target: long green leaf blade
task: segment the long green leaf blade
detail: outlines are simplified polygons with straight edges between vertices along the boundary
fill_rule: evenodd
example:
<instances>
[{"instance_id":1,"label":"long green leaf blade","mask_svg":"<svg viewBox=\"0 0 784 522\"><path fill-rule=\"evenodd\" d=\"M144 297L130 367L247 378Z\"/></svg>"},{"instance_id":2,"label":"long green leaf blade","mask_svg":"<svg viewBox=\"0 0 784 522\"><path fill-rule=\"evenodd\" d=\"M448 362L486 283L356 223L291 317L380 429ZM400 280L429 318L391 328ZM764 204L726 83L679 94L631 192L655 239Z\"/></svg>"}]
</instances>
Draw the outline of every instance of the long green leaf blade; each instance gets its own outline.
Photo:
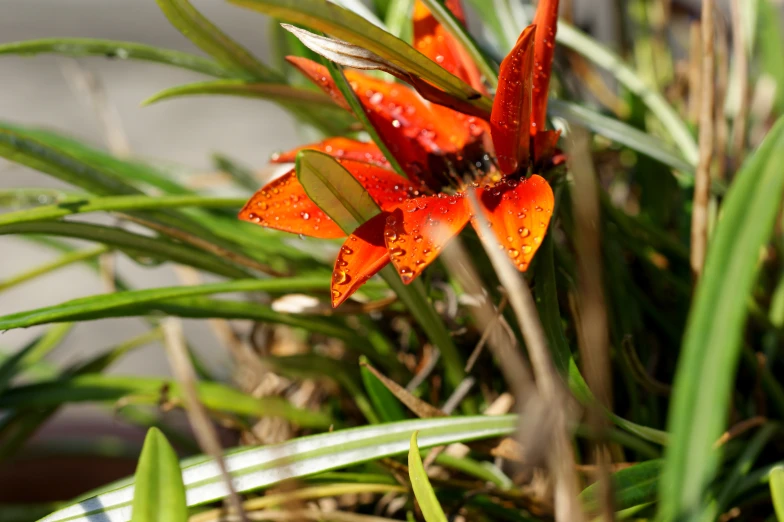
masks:
<instances>
[{"instance_id":1,"label":"long green leaf blade","mask_svg":"<svg viewBox=\"0 0 784 522\"><path fill-rule=\"evenodd\" d=\"M159 7L172 24L185 36L200 48L220 62L236 69L238 73L254 79L265 81L275 81L280 79L279 75L255 58L251 53L220 30L205 17L187 0L157 0Z\"/></svg>"},{"instance_id":2,"label":"long green leaf blade","mask_svg":"<svg viewBox=\"0 0 784 522\"><path fill-rule=\"evenodd\" d=\"M148 431L135 475L136 487L132 507L132 522L187 522L188 514L184 487L178 459L176 454L161 431L153 427Z\"/></svg>"},{"instance_id":3,"label":"long green leaf blade","mask_svg":"<svg viewBox=\"0 0 784 522\"><path fill-rule=\"evenodd\" d=\"M236 96L274 101L283 104L296 104L301 107L308 108L342 110L328 96L313 90L276 83L263 83L232 79L201 82L172 87L159 92L143 101L141 105L149 105L160 101L187 96L202 95L221 95Z\"/></svg>"},{"instance_id":4,"label":"long green leaf blade","mask_svg":"<svg viewBox=\"0 0 784 522\"><path fill-rule=\"evenodd\" d=\"M409 476L414 493L426 522L447 522L447 519L440 505L424 468L417 443L417 432L414 432L411 436L408 456Z\"/></svg>"},{"instance_id":5,"label":"long green leaf blade","mask_svg":"<svg viewBox=\"0 0 784 522\"><path fill-rule=\"evenodd\" d=\"M232 78L237 76L237 72L207 58L174 50L159 48L134 42L130 42L80 38L48 38L35 40L8 43L0 45L0 55L18 55L57 54L76 57L85 56L99 56L111 59L134 59L174 66L216 77L225 78Z\"/></svg>"},{"instance_id":6,"label":"long green leaf blade","mask_svg":"<svg viewBox=\"0 0 784 522\"><path fill-rule=\"evenodd\" d=\"M137 402L157 404L163 399L182 399L182 391L178 383L167 379L97 374L88 374L18 386L7 391L0 398L0 406L4 409L40 409L54 407L69 403L86 402L114 402L132 395ZM328 428L334 421L331 417L320 412L297 408L281 397L270 397L256 398L223 384L214 382L198 382L197 388L201 402L209 409L245 415L282 417L302 427Z\"/></svg>"},{"instance_id":7,"label":"long green leaf blade","mask_svg":"<svg viewBox=\"0 0 784 522\"><path fill-rule=\"evenodd\" d=\"M696 290L676 374L668 424L672 439L666 453L664 473L660 495L660 512L663 520L698 520L705 508L705 491L715 476L720 456L713 448L713 443L725 429L734 374L742 346L742 337L748 311L747 302L757 275L760 250L770 237L781 202L781 196L784 186L784 121L783 117L774 126L761 146L743 166L728 193L709 248L704 270Z\"/></svg>"},{"instance_id":8,"label":"long green leaf blade","mask_svg":"<svg viewBox=\"0 0 784 522\"><path fill-rule=\"evenodd\" d=\"M304 477L331 470L408 452L410 445L410 433L418 430L420 447L426 448L445 444L497 437L513 433L518 418L513 415L487 417L483 416L415 420L343 430L296 439L277 445L242 449L228 454L225 460L234 477L240 493L259 489L288 479ZM44 518L41 522L127 522L130 518L130 509L134 491L133 481L127 481L117 485L115 489L62 509ZM224 498L227 492L216 464L203 457L182 462L183 479L187 492L188 506L194 506Z\"/></svg>"},{"instance_id":9,"label":"long green leaf blade","mask_svg":"<svg viewBox=\"0 0 784 522\"><path fill-rule=\"evenodd\" d=\"M770 489L777 520L780 522L784 521L784 468L776 468L771 471L770 476Z\"/></svg>"}]
</instances>

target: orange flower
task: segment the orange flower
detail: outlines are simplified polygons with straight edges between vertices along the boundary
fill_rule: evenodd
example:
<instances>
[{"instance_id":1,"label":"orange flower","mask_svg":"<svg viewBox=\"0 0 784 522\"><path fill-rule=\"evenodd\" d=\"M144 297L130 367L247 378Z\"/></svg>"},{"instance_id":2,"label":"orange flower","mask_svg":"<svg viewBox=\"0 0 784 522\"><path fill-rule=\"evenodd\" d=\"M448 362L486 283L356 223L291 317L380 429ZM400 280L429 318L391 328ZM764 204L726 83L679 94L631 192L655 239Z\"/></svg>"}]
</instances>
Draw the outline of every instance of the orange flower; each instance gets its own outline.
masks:
<instances>
[{"instance_id":1,"label":"orange flower","mask_svg":"<svg viewBox=\"0 0 784 522\"><path fill-rule=\"evenodd\" d=\"M292 162L300 149L320 150L336 158L365 188L383 211L357 228L344 242L335 264L332 285L332 304L337 307L391 260L404 283L410 283L438 256L444 245L470 222L479 230L465 191L474 187L484 217L518 270L525 271L542 241L550 221L554 202L551 187L537 174L526 178L529 168L540 169L552 162L559 133L544 130L547 99L559 0L540 0L534 24L525 29L500 68L499 82L489 122L425 101L409 86L376 79L355 71L346 71L347 78L379 136L406 173L408 180L392 171L378 146L337 136L273 157L274 162ZM276 229L319 238L345 237L341 229L307 197L293 170L260 189L240 211L240 218ZM485 92L478 70L463 47L440 25L419 0L414 9L414 47L480 91ZM287 58L345 109L349 108L325 67L297 56ZM459 0L447 0L446 4L462 22L463 16Z\"/></svg>"}]
</instances>

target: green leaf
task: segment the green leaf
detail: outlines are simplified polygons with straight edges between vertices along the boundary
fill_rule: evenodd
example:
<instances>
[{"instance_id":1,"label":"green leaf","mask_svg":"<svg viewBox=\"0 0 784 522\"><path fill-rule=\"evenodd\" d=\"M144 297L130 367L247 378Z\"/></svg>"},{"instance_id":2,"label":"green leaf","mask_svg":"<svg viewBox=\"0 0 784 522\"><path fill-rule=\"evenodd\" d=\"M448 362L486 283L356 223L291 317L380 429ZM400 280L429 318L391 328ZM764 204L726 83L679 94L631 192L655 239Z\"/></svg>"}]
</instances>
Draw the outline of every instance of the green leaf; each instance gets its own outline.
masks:
<instances>
[{"instance_id":1,"label":"green leaf","mask_svg":"<svg viewBox=\"0 0 784 522\"><path fill-rule=\"evenodd\" d=\"M133 42L113 41L107 40L80 38L48 38L44 39L7 43L0 45L0 55L30 55L51 53L69 56L101 56L112 59L133 59L153 62L182 68L212 76L223 78L232 78L237 76L237 72L214 61L198 56L174 50L159 48Z\"/></svg>"},{"instance_id":2,"label":"green leaf","mask_svg":"<svg viewBox=\"0 0 784 522\"><path fill-rule=\"evenodd\" d=\"M330 281L329 276L315 277L258 279L235 280L231 282L125 291L80 298L52 306L7 315L0 317L0 330L4 330L62 321L98 319L112 315L112 311L132 309L138 313L143 313L152 309L150 305L155 302L175 300L179 298L201 296L210 294L260 291L278 293L329 291ZM277 314L281 316L290 317L293 321L285 321L292 324L299 320L301 326L314 328L324 333L331 332L341 337L345 336L346 330L336 327L332 323L318 319L295 315ZM266 308L261 305L254 305L261 309Z\"/></svg>"},{"instance_id":3,"label":"green leaf","mask_svg":"<svg viewBox=\"0 0 784 522\"><path fill-rule=\"evenodd\" d=\"M190 0L157 0L159 7L172 24L185 36L200 48L221 63L234 68L248 78L265 81L275 81L280 80L280 75L266 66L254 57L251 53L220 30L191 5Z\"/></svg>"},{"instance_id":4,"label":"green leaf","mask_svg":"<svg viewBox=\"0 0 784 522\"><path fill-rule=\"evenodd\" d=\"M694 165L689 162L676 150L672 146L653 136L613 118L605 116L577 104L551 98L548 102L548 112L550 116L558 117L587 128L607 138L660 161L676 170L673 174L682 186L691 187L694 183Z\"/></svg>"},{"instance_id":5,"label":"green leaf","mask_svg":"<svg viewBox=\"0 0 784 522\"><path fill-rule=\"evenodd\" d=\"M53 326L37 339L4 360L0 364L0 395L2 395L13 379L38 363L49 353L58 346L63 339L69 334L74 325L69 323Z\"/></svg>"},{"instance_id":6,"label":"green leaf","mask_svg":"<svg viewBox=\"0 0 784 522\"><path fill-rule=\"evenodd\" d=\"M188 513L183 482L178 459L176 454L161 431L156 428L150 428L147 433L135 475L136 486L132 506L132 522L186 522L188 518Z\"/></svg>"},{"instance_id":7,"label":"green leaf","mask_svg":"<svg viewBox=\"0 0 784 522\"><path fill-rule=\"evenodd\" d=\"M348 234L354 231L358 226L379 213L380 209L362 186L338 161L324 153L313 151L300 151L297 156L297 176L307 195ZM454 389L460 384L465 376L463 360L442 319L435 311L428 300L420 280L405 286L392 266L387 265L379 273L408 308L431 340L440 349L445 364L447 381Z\"/></svg>"},{"instance_id":8,"label":"green leaf","mask_svg":"<svg viewBox=\"0 0 784 522\"><path fill-rule=\"evenodd\" d=\"M517 417L513 415L501 416L481 416L415 420L343 430L291 440L281 444L258 447L242 448L231 452L224 458L235 479L239 493L252 491L290 479L300 478L373 460L406 453L410 447L410 433L418 430L421 447L431 447L457 442L464 442L507 435L516 429ZM64 508L46 517L43 522L96 522L100 520L123 522L130 520L129 506L133 498L134 488L132 480L126 480L114 485L112 490ZM225 498L226 491L221 474L213 462L202 456L182 462L183 478L187 492L188 506L194 506Z\"/></svg>"},{"instance_id":9,"label":"green leaf","mask_svg":"<svg viewBox=\"0 0 784 522\"><path fill-rule=\"evenodd\" d=\"M303 150L296 155L296 169L297 177L309 198L313 201L323 210L348 234L352 233L357 227L380 212L379 207L360 183L337 161L327 154L309 150Z\"/></svg>"},{"instance_id":10,"label":"green leaf","mask_svg":"<svg viewBox=\"0 0 784 522\"><path fill-rule=\"evenodd\" d=\"M372 24L361 16L334 4L320 0L228 0L238 5L255 10L289 23L298 24L326 33L371 51L401 68L425 80L446 92L467 101L484 111L490 111L492 104L488 98L482 96L470 86L441 67L405 42Z\"/></svg>"},{"instance_id":11,"label":"green leaf","mask_svg":"<svg viewBox=\"0 0 784 522\"><path fill-rule=\"evenodd\" d=\"M173 242L161 237L155 238L129 232L118 228L74 222L52 221L44 221L0 226L0 235L13 234L43 234L55 236L75 238L99 242L119 249L134 257L176 262L228 277L235 278L249 277L249 273L210 253L182 244Z\"/></svg>"},{"instance_id":12,"label":"green leaf","mask_svg":"<svg viewBox=\"0 0 784 522\"><path fill-rule=\"evenodd\" d=\"M421 510L426 522L447 522L447 518L443 511L432 487L423 465L417 444L417 432L415 431L411 436L408 456L409 476L414 494L419 504Z\"/></svg>"},{"instance_id":13,"label":"green leaf","mask_svg":"<svg viewBox=\"0 0 784 522\"><path fill-rule=\"evenodd\" d=\"M172 87L159 92L143 101L141 105L149 105L167 99L197 95L223 95L247 97L268 100L283 104L295 104L304 108L327 109L342 111L328 96L320 92L279 83L262 83L232 79L201 82Z\"/></svg>"},{"instance_id":14,"label":"green leaf","mask_svg":"<svg viewBox=\"0 0 784 522\"><path fill-rule=\"evenodd\" d=\"M643 462L613 473L611 477L613 488L615 510L619 511L655 501L662 467L663 460L658 459ZM580 496L585 510L592 513L599 512L601 507L600 495L601 495L600 483L594 483L584 489Z\"/></svg>"},{"instance_id":15,"label":"green leaf","mask_svg":"<svg viewBox=\"0 0 784 522\"><path fill-rule=\"evenodd\" d=\"M377 377L365 366L367 359L361 356L360 361L360 371L364 387L373 405L375 412L377 412L381 422L393 422L407 419L407 417L400 403L397 399Z\"/></svg>"},{"instance_id":16,"label":"green leaf","mask_svg":"<svg viewBox=\"0 0 784 522\"><path fill-rule=\"evenodd\" d=\"M772 79L775 84L775 110L778 115L784 114L784 57L780 51L784 46L784 29L780 14L780 8L770 0L760 0L756 2L752 1L747 3L756 3L759 10L757 19L758 23L757 44L762 69L767 76Z\"/></svg>"},{"instance_id":17,"label":"green leaf","mask_svg":"<svg viewBox=\"0 0 784 522\"><path fill-rule=\"evenodd\" d=\"M99 198L87 197L68 198L55 205L40 206L35 208L0 214L0 226L13 224L57 219L71 215L102 211L111 212L116 212L186 207L219 208L228 208L239 209L245 202L247 198L226 198L196 195L158 196L136 195Z\"/></svg>"},{"instance_id":18,"label":"green leaf","mask_svg":"<svg viewBox=\"0 0 784 522\"><path fill-rule=\"evenodd\" d=\"M668 423L671 440L666 452L663 485L660 494L660 511L662 519L697 520L704 509L704 492L716 475L720 454L712 445L725 429L736 368L742 346L742 337L748 311L747 303L758 273L760 252L772 233L784 188L784 118L780 118L756 152L745 162L728 192L710 244L704 270L696 289L676 373Z\"/></svg>"},{"instance_id":19,"label":"green leaf","mask_svg":"<svg viewBox=\"0 0 784 522\"><path fill-rule=\"evenodd\" d=\"M769 486L777 520L780 522L784 522L784 468L774 468L770 474L770 484Z\"/></svg>"},{"instance_id":20,"label":"green leaf","mask_svg":"<svg viewBox=\"0 0 784 522\"><path fill-rule=\"evenodd\" d=\"M114 402L131 396L135 403L158 404L161 400L182 399L182 391L178 383L168 379L97 374L86 374L14 387L6 391L0 398L0 409L40 409L81 402ZM281 397L253 397L224 384L213 382L198 382L197 387L200 401L209 409L259 417L280 417L306 428L327 428L335 422L330 416L319 412L295 407Z\"/></svg>"}]
</instances>

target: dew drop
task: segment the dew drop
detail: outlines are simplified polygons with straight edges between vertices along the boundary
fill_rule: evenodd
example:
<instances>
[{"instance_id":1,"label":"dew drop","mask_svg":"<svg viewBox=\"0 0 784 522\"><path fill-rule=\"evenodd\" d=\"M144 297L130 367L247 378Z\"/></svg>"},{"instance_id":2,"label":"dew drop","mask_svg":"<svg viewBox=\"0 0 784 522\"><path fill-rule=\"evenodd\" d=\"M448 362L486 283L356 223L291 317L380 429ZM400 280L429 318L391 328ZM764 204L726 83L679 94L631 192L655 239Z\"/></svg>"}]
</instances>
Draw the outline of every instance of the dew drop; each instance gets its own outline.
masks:
<instances>
[{"instance_id":1,"label":"dew drop","mask_svg":"<svg viewBox=\"0 0 784 522\"><path fill-rule=\"evenodd\" d=\"M532 251L533 250L531 246L529 245L524 245L522 248L522 252L525 254L530 254Z\"/></svg>"},{"instance_id":2,"label":"dew drop","mask_svg":"<svg viewBox=\"0 0 784 522\"><path fill-rule=\"evenodd\" d=\"M347 272L343 270L337 270L333 272L333 283L340 285L344 285L350 282L351 278Z\"/></svg>"},{"instance_id":3,"label":"dew drop","mask_svg":"<svg viewBox=\"0 0 784 522\"><path fill-rule=\"evenodd\" d=\"M509 248L507 252L509 256L513 259L517 258L519 255L519 251L513 248Z\"/></svg>"},{"instance_id":4,"label":"dew drop","mask_svg":"<svg viewBox=\"0 0 784 522\"><path fill-rule=\"evenodd\" d=\"M301 212L300 215L304 220L309 220L310 216L309 213L305 212Z\"/></svg>"},{"instance_id":5,"label":"dew drop","mask_svg":"<svg viewBox=\"0 0 784 522\"><path fill-rule=\"evenodd\" d=\"M519 233L521 237L527 237L530 235L530 231L528 228L524 227L518 229L518 233Z\"/></svg>"},{"instance_id":6,"label":"dew drop","mask_svg":"<svg viewBox=\"0 0 784 522\"><path fill-rule=\"evenodd\" d=\"M397 247L390 249L390 256L393 257L401 257L403 256L407 253L404 249Z\"/></svg>"}]
</instances>

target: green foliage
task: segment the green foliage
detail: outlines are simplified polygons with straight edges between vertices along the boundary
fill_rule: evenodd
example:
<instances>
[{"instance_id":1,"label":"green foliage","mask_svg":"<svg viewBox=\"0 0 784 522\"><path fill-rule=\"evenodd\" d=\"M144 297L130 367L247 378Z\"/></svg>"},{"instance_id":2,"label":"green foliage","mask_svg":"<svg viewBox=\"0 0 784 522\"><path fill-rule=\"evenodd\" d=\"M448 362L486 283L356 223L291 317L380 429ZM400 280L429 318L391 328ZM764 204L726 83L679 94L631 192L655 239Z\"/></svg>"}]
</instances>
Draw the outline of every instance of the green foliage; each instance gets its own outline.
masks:
<instances>
[{"instance_id":1,"label":"green foliage","mask_svg":"<svg viewBox=\"0 0 784 522\"><path fill-rule=\"evenodd\" d=\"M413 491L426 522L446 522L447 518L442 509L431 485L422 461L417 443L417 431L411 435L410 444L410 448L408 454L409 476Z\"/></svg>"},{"instance_id":2,"label":"green foliage","mask_svg":"<svg viewBox=\"0 0 784 522\"><path fill-rule=\"evenodd\" d=\"M187 518L187 510L185 492L177 456L163 434L156 428L151 428L147 434L136 471L131 522L185 522Z\"/></svg>"}]
</instances>

